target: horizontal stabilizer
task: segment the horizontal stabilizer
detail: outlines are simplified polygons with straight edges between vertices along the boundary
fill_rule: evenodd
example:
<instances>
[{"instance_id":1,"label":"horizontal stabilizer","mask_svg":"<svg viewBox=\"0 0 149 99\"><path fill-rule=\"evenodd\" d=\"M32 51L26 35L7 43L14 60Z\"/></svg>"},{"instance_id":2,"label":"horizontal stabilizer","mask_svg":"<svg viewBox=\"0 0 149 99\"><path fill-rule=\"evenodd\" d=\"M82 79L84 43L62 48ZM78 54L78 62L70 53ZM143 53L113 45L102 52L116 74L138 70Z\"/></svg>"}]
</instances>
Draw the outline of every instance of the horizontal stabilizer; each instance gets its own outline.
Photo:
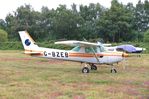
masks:
<instances>
[{"instance_id":1,"label":"horizontal stabilizer","mask_svg":"<svg viewBox=\"0 0 149 99\"><path fill-rule=\"evenodd\" d=\"M26 51L23 53L30 55L42 55L44 53L40 52L32 52Z\"/></svg>"}]
</instances>

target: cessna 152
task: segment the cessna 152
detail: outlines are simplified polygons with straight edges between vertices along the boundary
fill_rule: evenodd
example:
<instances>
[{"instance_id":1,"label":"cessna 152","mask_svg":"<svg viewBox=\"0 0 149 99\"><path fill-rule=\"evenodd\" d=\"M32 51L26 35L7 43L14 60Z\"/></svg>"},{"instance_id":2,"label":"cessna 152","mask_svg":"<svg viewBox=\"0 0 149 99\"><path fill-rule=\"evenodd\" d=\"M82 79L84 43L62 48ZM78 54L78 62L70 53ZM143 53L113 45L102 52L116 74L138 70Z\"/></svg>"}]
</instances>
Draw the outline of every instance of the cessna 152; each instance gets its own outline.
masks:
<instances>
[{"instance_id":1,"label":"cessna 152","mask_svg":"<svg viewBox=\"0 0 149 99\"><path fill-rule=\"evenodd\" d=\"M65 41L55 42L55 44L64 44L72 46L76 46L71 50L63 50L47 48L39 47L35 42L30 36L27 31L19 31L19 33L23 46L25 50L25 54L37 57L47 58L50 59L50 58L54 59L58 59L72 61L83 63L85 63L84 67L82 69L82 73L89 73L90 71L90 69L87 67L90 66L92 71L93 70L97 70L97 66L94 64L104 64L111 65L111 74L112 72L116 73L117 72L113 64L121 61L126 57L129 55L123 52L106 52L103 45L99 43L92 43L84 41L74 41L76 40L70 41Z\"/></svg>"}]
</instances>

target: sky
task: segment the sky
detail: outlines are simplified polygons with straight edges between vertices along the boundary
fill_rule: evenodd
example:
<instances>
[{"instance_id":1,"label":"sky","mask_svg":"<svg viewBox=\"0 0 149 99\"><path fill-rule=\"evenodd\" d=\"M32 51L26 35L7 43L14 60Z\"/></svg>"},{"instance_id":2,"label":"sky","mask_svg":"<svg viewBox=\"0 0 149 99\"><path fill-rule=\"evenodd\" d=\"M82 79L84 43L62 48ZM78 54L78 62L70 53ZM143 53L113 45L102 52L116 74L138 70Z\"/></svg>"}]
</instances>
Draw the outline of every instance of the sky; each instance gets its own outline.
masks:
<instances>
[{"instance_id":1,"label":"sky","mask_svg":"<svg viewBox=\"0 0 149 99\"><path fill-rule=\"evenodd\" d=\"M58 7L60 5L58 4L63 4L67 5L68 8L74 3L78 5L84 4L82 5L88 5L90 3L99 3L105 7L108 8L111 6L111 0L0 0L0 19L5 19L5 17L10 13L14 13L12 12L17 10L16 9L22 5L29 4L32 6L35 11L40 11L40 10L42 6L46 6L50 9L54 8L54 9ZM133 5L136 5L138 2L138 0L117 0L121 3L126 4L129 2L133 3ZM143 1L145 0L141 0Z\"/></svg>"}]
</instances>

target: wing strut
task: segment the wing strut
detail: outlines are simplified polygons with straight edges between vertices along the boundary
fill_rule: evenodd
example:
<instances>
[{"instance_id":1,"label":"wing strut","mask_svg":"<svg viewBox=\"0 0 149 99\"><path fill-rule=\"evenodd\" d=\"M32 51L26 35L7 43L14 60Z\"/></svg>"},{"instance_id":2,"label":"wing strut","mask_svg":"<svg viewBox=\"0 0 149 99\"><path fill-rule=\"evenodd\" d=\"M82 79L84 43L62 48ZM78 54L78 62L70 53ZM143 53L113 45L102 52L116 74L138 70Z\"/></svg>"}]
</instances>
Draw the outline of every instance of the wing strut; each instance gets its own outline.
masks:
<instances>
[{"instance_id":1,"label":"wing strut","mask_svg":"<svg viewBox=\"0 0 149 99\"><path fill-rule=\"evenodd\" d=\"M95 57L98 63L99 62L100 62L96 54L94 49L92 48L94 47L90 47L92 50Z\"/></svg>"}]
</instances>

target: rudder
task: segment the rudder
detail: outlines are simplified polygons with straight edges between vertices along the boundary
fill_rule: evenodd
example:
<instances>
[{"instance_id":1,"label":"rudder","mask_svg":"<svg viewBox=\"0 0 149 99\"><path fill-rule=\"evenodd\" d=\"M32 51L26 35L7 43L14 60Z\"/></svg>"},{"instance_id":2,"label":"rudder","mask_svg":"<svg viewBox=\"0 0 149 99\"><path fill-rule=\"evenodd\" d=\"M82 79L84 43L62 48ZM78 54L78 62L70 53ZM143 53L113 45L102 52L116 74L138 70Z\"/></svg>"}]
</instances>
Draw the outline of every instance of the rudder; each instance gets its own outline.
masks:
<instances>
[{"instance_id":1,"label":"rudder","mask_svg":"<svg viewBox=\"0 0 149 99\"><path fill-rule=\"evenodd\" d=\"M31 37L27 31L19 31L19 33L23 46L25 50L34 50L38 48L38 45L35 44L35 42Z\"/></svg>"}]
</instances>

